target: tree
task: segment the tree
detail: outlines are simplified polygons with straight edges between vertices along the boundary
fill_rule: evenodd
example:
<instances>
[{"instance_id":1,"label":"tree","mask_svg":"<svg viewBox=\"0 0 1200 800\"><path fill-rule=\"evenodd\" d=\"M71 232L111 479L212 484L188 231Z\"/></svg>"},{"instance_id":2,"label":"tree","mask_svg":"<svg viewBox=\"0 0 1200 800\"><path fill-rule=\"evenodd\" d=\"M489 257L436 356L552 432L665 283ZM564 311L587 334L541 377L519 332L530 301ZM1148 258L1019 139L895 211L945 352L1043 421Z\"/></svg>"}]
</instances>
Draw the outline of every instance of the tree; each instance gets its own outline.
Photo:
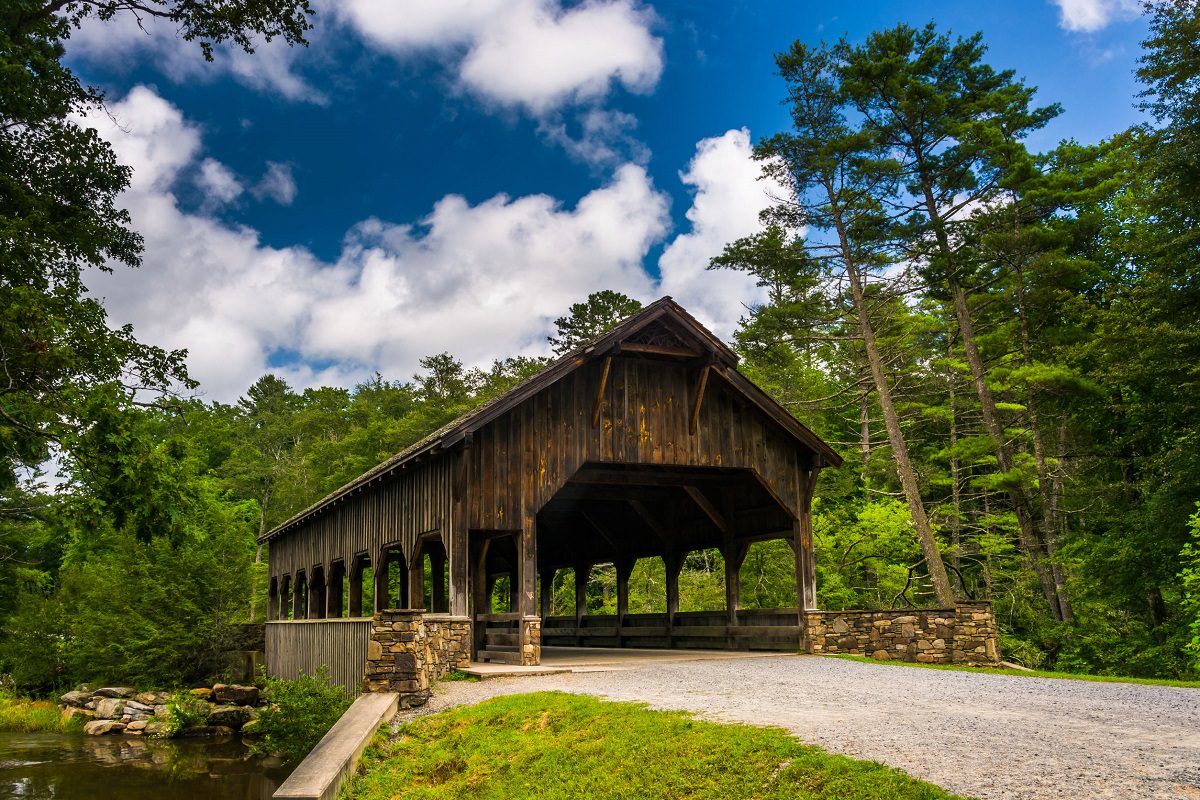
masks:
<instances>
[{"instance_id":1,"label":"tree","mask_svg":"<svg viewBox=\"0 0 1200 800\"><path fill-rule=\"evenodd\" d=\"M890 180L886 170L877 168L886 157L871 134L850 127L844 115L844 97L838 84L838 54L827 48L812 48L797 41L790 50L776 57L778 69L788 84L794 130L769 137L755 149L755 157L763 161L765 174L790 187L792 196L767 212L771 222L798 230L807 226L833 234L828 243L786 244L774 234L733 244L713 265L743 269L770 283L778 277L781 264L791 263L796 274L815 271L845 282L849 292L852 319L861 340L868 374L879 401L897 469L938 604L952 608L955 598L923 501L907 443L892 397L892 386L879 347L868 281L870 273L887 265L884 240L877 234L885 224L877 197ZM811 295L812 277L801 278L800 295ZM790 258L779 252L783 246L796 251Z\"/></svg>"},{"instance_id":2,"label":"tree","mask_svg":"<svg viewBox=\"0 0 1200 800\"><path fill-rule=\"evenodd\" d=\"M585 302L570 305L569 315L555 319L557 336L547 338L554 353L561 356L596 338L614 327L625 318L640 311L642 307L640 302L616 291L604 290L589 295Z\"/></svg>"},{"instance_id":3,"label":"tree","mask_svg":"<svg viewBox=\"0 0 1200 800\"><path fill-rule=\"evenodd\" d=\"M69 448L71 434L87 426L92 394L101 387L122 387L119 395L103 388L102 393L127 406L140 391L161 392L175 386L190 387L182 351L168 352L136 341L129 325L110 328L102 305L87 293L81 274L87 268L109 271L116 265L138 267L142 244L119 200L130 179L130 169L117 161L111 146L78 119L103 108L103 94L82 84L62 62L65 40L89 16L105 22L122 13L173 21L181 38L196 42L211 60L214 46L228 41L251 52L255 38L283 37L288 43L302 43L312 9L307 0L255 0L237 4L212 0L11 0L0 7L0 235L0 451L0 490L12 486L17 467L44 462L52 447Z\"/></svg>"}]
</instances>

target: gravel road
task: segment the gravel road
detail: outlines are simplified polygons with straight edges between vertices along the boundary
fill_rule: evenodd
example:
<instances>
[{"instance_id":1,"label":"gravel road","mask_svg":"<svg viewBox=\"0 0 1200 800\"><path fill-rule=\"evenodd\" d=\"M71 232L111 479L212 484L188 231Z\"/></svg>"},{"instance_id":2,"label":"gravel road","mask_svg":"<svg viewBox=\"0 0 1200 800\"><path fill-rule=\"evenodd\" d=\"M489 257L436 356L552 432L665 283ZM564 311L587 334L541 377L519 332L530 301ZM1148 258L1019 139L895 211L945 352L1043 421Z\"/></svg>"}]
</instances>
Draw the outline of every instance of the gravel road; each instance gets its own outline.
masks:
<instances>
[{"instance_id":1,"label":"gravel road","mask_svg":"<svg viewBox=\"0 0 1200 800\"><path fill-rule=\"evenodd\" d=\"M420 715L505 694L553 690L646 702L653 708L689 710L713 720L781 726L803 741L836 753L883 762L957 793L976 798L1140 800L1144 798L1200 798L1200 689L1045 679L868 664L821 657L784 655L776 657L672 662L631 662L618 669L440 684Z\"/></svg>"}]
</instances>

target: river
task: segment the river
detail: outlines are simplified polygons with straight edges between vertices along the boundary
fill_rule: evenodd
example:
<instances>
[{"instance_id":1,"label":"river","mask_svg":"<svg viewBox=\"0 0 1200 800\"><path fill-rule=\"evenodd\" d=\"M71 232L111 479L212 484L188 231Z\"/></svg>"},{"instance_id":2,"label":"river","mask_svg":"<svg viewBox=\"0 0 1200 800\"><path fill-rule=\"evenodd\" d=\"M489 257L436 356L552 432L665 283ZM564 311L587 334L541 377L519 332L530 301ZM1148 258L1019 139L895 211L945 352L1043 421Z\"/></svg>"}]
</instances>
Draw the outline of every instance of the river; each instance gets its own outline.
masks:
<instances>
[{"instance_id":1,"label":"river","mask_svg":"<svg viewBox=\"0 0 1200 800\"><path fill-rule=\"evenodd\" d=\"M0 798L22 798L26 800L220 800L268 800L291 770L272 760L248 757L246 747L238 740L158 740L120 736L0 733Z\"/></svg>"}]
</instances>

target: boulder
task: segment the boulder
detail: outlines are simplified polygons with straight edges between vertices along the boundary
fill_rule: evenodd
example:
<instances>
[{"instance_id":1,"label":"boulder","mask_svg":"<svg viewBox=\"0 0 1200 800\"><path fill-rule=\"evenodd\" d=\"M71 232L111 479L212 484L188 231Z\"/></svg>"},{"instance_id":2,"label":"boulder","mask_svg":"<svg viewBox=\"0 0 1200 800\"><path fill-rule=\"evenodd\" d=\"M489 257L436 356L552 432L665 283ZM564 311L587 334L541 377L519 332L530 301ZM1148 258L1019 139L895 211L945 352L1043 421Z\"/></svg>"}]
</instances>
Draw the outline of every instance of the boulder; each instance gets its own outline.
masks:
<instances>
[{"instance_id":1,"label":"boulder","mask_svg":"<svg viewBox=\"0 0 1200 800\"><path fill-rule=\"evenodd\" d=\"M150 736L165 736L167 729L167 724L162 722L147 722L144 728L142 729L145 735Z\"/></svg>"},{"instance_id":2,"label":"boulder","mask_svg":"<svg viewBox=\"0 0 1200 800\"><path fill-rule=\"evenodd\" d=\"M122 733L126 727L124 723L108 720L94 720L85 724L84 733L88 735L100 735Z\"/></svg>"},{"instance_id":3,"label":"boulder","mask_svg":"<svg viewBox=\"0 0 1200 800\"><path fill-rule=\"evenodd\" d=\"M201 725L187 728L182 731L179 735L185 737L207 737L211 738L233 736L235 731L227 726L213 725Z\"/></svg>"},{"instance_id":4,"label":"boulder","mask_svg":"<svg viewBox=\"0 0 1200 800\"><path fill-rule=\"evenodd\" d=\"M126 728L126 733L140 733L144 732L150 723L146 721L135 721L128 724Z\"/></svg>"},{"instance_id":5,"label":"boulder","mask_svg":"<svg viewBox=\"0 0 1200 800\"><path fill-rule=\"evenodd\" d=\"M123 715L126 701L120 699L107 697L99 700L95 709L97 717L103 719L117 719Z\"/></svg>"},{"instance_id":6,"label":"boulder","mask_svg":"<svg viewBox=\"0 0 1200 800\"><path fill-rule=\"evenodd\" d=\"M96 714L92 711L72 706L68 706L62 711L62 715L63 720L69 720L79 716L87 719L93 719Z\"/></svg>"},{"instance_id":7,"label":"boulder","mask_svg":"<svg viewBox=\"0 0 1200 800\"><path fill-rule=\"evenodd\" d=\"M125 705L126 713L153 713L154 709L152 705L148 705L134 700L126 700Z\"/></svg>"},{"instance_id":8,"label":"boulder","mask_svg":"<svg viewBox=\"0 0 1200 800\"><path fill-rule=\"evenodd\" d=\"M136 693L135 689L128 687L104 687L91 692L93 696L108 698L126 698L131 697Z\"/></svg>"},{"instance_id":9,"label":"boulder","mask_svg":"<svg viewBox=\"0 0 1200 800\"><path fill-rule=\"evenodd\" d=\"M136 695L136 701L147 706L155 706L165 704L168 700L170 696L167 692L143 692Z\"/></svg>"},{"instance_id":10,"label":"boulder","mask_svg":"<svg viewBox=\"0 0 1200 800\"><path fill-rule=\"evenodd\" d=\"M208 721L211 726L224 726L236 730L241 728L248 722L256 717L255 712L249 707L233 705L221 705L212 709L208 716Z\"/></svg>"},{"instance_id":11,"label":"boulder","mask_svg":"<svg viewBox=\"0 0 1200 800\"><path fill-rule=\"evenodd\" d=\"M168 707L165 703L160 705L155 705L153 709L153 716L160 717L166 717L169 711Z\"/></svg>"},{"instance_id":12,"label":"boulder","mask_svg":"<svg viewBox=\"0 0 1200 800\"><path fill-rule=\"evenodd\" d=\"M260 737L257 731L259 724L258 718L254 718L245 723L240 729L240 733L243 741L251 741Z\"/></svg>"},{"instance_id":13,"label":"boulder","mask_svg":"<svg viewBox=\"0 0 1200 800\"><path fill-rule=\"evenodd\" d=\"M213 693L211 688L199 687L190 690L190 693L206 701L211 701Z\"/></svg>"},{"instance_id":14,"label":"boulder","mask_svg":"<svg viewBox=\"0 0 1200 800\"><path fill-rule=\"evenodd\" d=\"M257 704L259 697L258 687L232 684L216 684L213 688L216 702L227 705L252 706Z\"/></svg>"},{"instance_id":15,"label":"boulder","mask_svg":"<svg viewBox=\"0 0 1200 800\"><path fill-rule=\"evenodd\" d=\"M68 706L80 708L84 708L91 696L91 692L81 691L71 691L64 694L59 698L61 703Z\"/></svg>"}]
</instances>

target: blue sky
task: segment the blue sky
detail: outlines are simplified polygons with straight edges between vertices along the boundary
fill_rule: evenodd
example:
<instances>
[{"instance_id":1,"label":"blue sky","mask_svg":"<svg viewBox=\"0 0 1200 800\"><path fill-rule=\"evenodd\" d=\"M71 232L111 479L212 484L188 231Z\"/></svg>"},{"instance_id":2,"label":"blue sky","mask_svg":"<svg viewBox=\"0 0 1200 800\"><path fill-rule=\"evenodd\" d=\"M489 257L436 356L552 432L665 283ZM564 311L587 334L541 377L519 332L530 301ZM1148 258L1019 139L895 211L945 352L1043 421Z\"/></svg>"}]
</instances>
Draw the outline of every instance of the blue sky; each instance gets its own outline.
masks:
<instances>
[{"instance_id":1,"label":"blue sky","mask_svg":"<svg viewBox=\"0 0 1200 800\"><path fill-rule=\"evenodd\" d=\"M1021 0L1007 3L917 2L678 2L518 0L320 1L309 49L264 45L252 57L223 49L211 65L161 24L141 31L131 19L90 26L73 37L67 57L83 77L107 90L111 115L94 115L92 122L135 170L134 184L124 199L148 244L144 267L88 279L116 323L132 322L143 341L189 349L191 370L212 399L231 400L268 369L298 385L352 384L375 372L406 379L420 356L447 349L471 365L518 353L542 353L554 318L592 291L612 287L647 301L668 292L726 337L756 289L739 276L704 271L723 243L753 231L767 196L747 153L754 140L787 127L781 83L773 74L772 54L797 40L861 39L874 29L932 21L957 35L983 31L993 66L1012 69L1038 89L1040 103L1061 102L1065 112L1030 143L1044 149L1065 137L1091 143L1139 121L1133 72L1146 27L1130 0Z\"/></svg>"}]
</instances>

